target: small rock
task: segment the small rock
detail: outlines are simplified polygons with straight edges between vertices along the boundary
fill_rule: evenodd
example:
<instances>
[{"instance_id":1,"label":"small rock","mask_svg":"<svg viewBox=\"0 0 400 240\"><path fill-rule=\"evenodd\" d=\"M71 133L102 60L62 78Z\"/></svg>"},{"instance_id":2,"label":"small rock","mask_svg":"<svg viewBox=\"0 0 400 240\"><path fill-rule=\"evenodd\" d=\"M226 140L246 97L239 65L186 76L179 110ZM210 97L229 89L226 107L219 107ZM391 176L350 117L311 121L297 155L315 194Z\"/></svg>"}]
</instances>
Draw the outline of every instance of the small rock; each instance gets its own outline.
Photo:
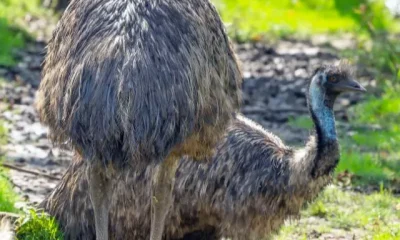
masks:
<instances>
[{"instance_id":1,"label":"small rock","mask_svg":"<svg viewBox=\"0 0 400 240\"><path fill-rule=\"evenodd\" d=\"M306 70L302 68L299 69L298 69L294 72L294 76L297 78L306 78L307 76L308 75Z\"/></svg>"}]
</instances>

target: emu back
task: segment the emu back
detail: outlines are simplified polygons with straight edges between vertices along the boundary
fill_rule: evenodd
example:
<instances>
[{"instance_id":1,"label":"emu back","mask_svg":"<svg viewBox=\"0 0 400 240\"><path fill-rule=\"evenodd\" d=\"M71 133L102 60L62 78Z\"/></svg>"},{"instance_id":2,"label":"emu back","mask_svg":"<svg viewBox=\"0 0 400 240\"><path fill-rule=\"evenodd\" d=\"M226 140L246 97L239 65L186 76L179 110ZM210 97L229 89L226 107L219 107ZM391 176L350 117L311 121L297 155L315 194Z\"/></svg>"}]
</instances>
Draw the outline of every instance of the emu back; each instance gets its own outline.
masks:
<instances>
[{"instance_id":1,"label":"emu back","mask_svg":"<svg viewBox=\"0 0 400 240\"><path fill-rule=\"evenodd\" d=\"M220 19L215 9L208 0L90 0L73 0L63 15L49 43L44 65L42 81L38 92L37 109L42 122L50 127L50 138L57 144L68 142L86 159L98 159L107 164L113 160L125 163L131 159L146 159L145 164L162 160L169 152L189 155L194 158L201 158L205 155L209 155L239 104L239 96L241 75L234 55Z\"/></svg>"}]
</instances>

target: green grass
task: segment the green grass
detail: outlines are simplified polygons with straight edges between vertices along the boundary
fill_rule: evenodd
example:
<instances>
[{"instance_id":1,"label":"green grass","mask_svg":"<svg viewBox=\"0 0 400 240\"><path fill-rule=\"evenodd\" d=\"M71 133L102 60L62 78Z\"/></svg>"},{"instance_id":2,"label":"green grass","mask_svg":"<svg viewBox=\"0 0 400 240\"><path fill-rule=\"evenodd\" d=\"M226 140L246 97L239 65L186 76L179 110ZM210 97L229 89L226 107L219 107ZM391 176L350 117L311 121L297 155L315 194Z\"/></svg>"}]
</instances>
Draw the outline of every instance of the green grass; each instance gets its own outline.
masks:
<instances>
[{"instance_id":1,"label":"green grass","mask_svg":"<svg viewBox=\"0 0 400 240\"><path fill-rule=\"evenodd\" d=\"M58 226L54 219L45 214L41 213L36 213L34 209L27 210L27 214L18 219L16 225L16 229L17 233L16 236L18 240L63 240L62 233L58 230ZM4 168L0 167L0 212L6 212L21 213L21 210L15 208L15 203L18 199L18 195L14 191L11 182L9 181L8 174ZM2 123L0 121L0 146L7 143L7 130L4 128ZM0 159L2 154L0 151Z\"/></svg>"},{"instance_id":2,"label":"green grass","mask_svg":"<svg viewBox=\"0 0 400 240\"><path fill-rule=\"evenodd\" d=\"M369 18L373 27L378 30L387 29L399 30L399 26L395 25L390 15L384 7L383 1L379 0L370 1L360 0L300 0L296 1L290 0L213 0L223 19L230 26L229 30L231 34L240 39L254 38L258 38L266 33L281 36L296 34L297 35L307 35L318 33L361 33L365 28L365 18Z\"/></svg>"},{"instance_id":3,"label":"green grass","mask_svg":"<svg viewBox=\"0 0 400 240\"><path fill-rule=\"evenodd\" d=\"M313 123L310 117L308 116L301 116L297 117L292 117L290 118L288 123L290 126L309 130L313 128Z\"/></svg>"},{"instance_id":4,"label":"green grass","mask_svg":"<svg viewBox=\"0 0 400 240\"><path fill-rule=\"evenodd\" d=\"M366 130L357 132L353 135L345 139L346 144L342 152L343 156L337 170L342 171L347 170L369 181L382 181L397 182L400 178L400 127L398 123L400 122L400 98L397 93L398 89L396 81L400 81L396 76L390 83L396 83L395 86L392 84L383 88L383 94L378 97L371 97L366 101L355 107L352 120L356 125L373 126L376 128L367 128Z\"/></svg>"},{"instance_id":5,"label":"green grass","mask_svg":"<svg viewBox=\"0 0 400 240\"><path fill-rule=\"evenodd\" d=\"M319 234L330 233L335 233L337 236L355 233L357 238L355 239L366 239L389 240L400 239L400 228L398 227L400 223L400 199L383 190L367 195L359 193L344 191L339 188L334 186L329 186L321 195L318 199L302 212L302 220L287 223L275 240L292 239L298 239L316 232ZM310 221L313 217L315 221Z\"/></svg>"},{"instance_id":6,"label":"green grass","mask_svg":"<svg viewBox=\"0 0 400 240\"><path fill-rule=\"evenodd\" d=\"M6 173L4 169L0 168L0 211L7 212L15 212L17 211L14 206L15 201L17 198L17 196L13 190L12 185L11 185Z\"/></svg>"},{"instance_id":7,"label":"green grass","mask_svg":"<svg viewBox=\"0 0 400 240\"><path fill-rule=\"evenodd\" d=\"M54 219L43 213L38 213L33 209L28 209L26 214L19 218L16 223L16 240L62 240L64 235L58 230L58 225ZM21 210L15 208L15 203L18 199L18 195L14 192L13 187L8 177L8 174L6 170L0 166L0 212L4 212L21 213ZM4 126L0 120L0 149L1 151L1 146L7 143L7 130ZM0 164L3 153L0 151Z\"/></svg>"},{"instance_id":8,"label":"green grass","mask_svg":"<svg viewBox=\"0 0 400 240\"><path fill-rule=\"evenodd\" d=\"M39 14L42 14L44 10L42 9L41 8L41 1L39 0L2 0L0 3L0 16L5 17L14 23L25 24L27 24L23 20L24 17L28 14L35 16L39 16Z\"/></svg>"},{"instance_id":9,"label":"green grass","mask_svg":"<svg viewBox=\"0 0 400 240\"><path fill-rule=\"evenodd\" d=\"M14 206L15 201L17 198L17 196L13 190L13 188L8 178L6 170L1 167L0 168L0 211L9 212L16 212L16 210ZM6 143L7 141L7 131L4 127L1 121L0 123L0 147ZM1 162L2 154L0 151L0 164Z\"/></svg>"},{"instance_id":10,"label":"green grass","mask_svg":"<svg viewBox=\"0 0 400 240\"><path fill-rule=\"evenodd\" d=\"M9 28L8 23L5 19L0 18L0 45L2 46L0 49L0 65L6 66L10 66L14 64L15 64L15 59L13 55L13 49L20 48L24 46L24 34L17 32L14 31Z\"/></svg>"},{"instance_id":11,"label":"green grass","mask_svg":"<svg viewBox=\"0 0 400 240\"><path fill-rule=\"evenodd\" d=\"M355 183L360 184L378 184L382 182L388 183L400 181L400 128L398 124L400 121L400 108L397 102L400 101L400 97L394 96L396 90L385 90L385 93L379 97L372 97L349 111L354 113L350 123L355 129L351 135L346 135L346 132L339 127L338 132L340 136L341 150L341 159L336 170L337 175L347 171L354 176ZM312 129L312 121L307 115L289 120L289 124L296 127L307 129ZM390 95L389 91L394 92Z\"/></svg>"},{"instance_id":12,"label":"green grass","mask_svg":"<svg viewBox=\"0 0 400 240\"><path fill-rule=\"evenodd\" d=\"M32 34L25 30L29 23L24 19L28 16L33 19L37 17L49 16L49 12L44 9L40 7L40 0L1 0L0 5L0 65L7 66L11 66L15 64L16 60L13 53L16 49L24 47L26 41L30 38L30 34Z\"/></svg>"},{"instance_id":13,"label":"green grass","mask_svg":"<svg viewBox=\"0 0 400 240\"><path fill-rule=\"evenodd\" d=\"M37 213L34 209L30 209L27 215L17 221L16 226L16 236L17 240L63 240L63 233L59 230L58 225L55 219L44 213Z\"/></svg>"}]
</instances>

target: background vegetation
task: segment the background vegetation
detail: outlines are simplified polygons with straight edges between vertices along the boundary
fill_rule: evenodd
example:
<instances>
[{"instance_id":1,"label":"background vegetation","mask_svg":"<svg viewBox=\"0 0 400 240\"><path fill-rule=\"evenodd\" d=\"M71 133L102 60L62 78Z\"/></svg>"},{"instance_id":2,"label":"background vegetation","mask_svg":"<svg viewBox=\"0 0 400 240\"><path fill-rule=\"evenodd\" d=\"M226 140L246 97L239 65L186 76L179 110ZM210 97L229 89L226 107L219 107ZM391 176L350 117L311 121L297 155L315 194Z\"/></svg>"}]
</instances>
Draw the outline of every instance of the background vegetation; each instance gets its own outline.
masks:
<instances>
[{"instance_id":1,"label":"background vegetation","mask_svg":"<svg viewBox=\"0 0 400 240\"><path fill-rule=\"evenodd\" d=\"M0 168L0 212L15 212L14 203L17 197L13 190L12 186L9 181L7 174L7 173L4 168ZM1 121L0 123L0 145L5 144L7 140L7 135L6 130L3 126ZM1 151L0 154L0 162L2 161L1 156Z\"/></svg>"},{"instance_id":2,"label":"background vegetation","mask_svg":"<svg viewBox=\"0 0 400 240\"><path fill-rule=\"evenodd\" d=\"M400 200L392 191L400 189L400 97L398 93L400 89L400 23L386 10L384 0L228 0L213 0L227 26L230 36L235 40L241 42L250 41L254 42L292 38L307 40L318 34L338 37L349 34L357 43L357 48L344 50L341 55L367 67L376 75L377 88L372 91L366 100L352 109L351 126L357 129L356 133L341 136L342 148L342 158L336 172L337 177L336 184L325 191L318 200L309 206L303 213L305 220L289 222L276 239L308 239L311 227L320 233L329 232L335 229L346 231L362 231L370 239L400 239ZM0 66L14 66L18 60L15 56L15 50L24 48L26 42L35 38L35 33L27 29L28 22L36 18L53 18L57 15L50 9L43 8L40 0L1 0L0 5ZM19 219L18 224L18 239L61 239L61 235L57 230L57 226L53 220L29 210L26 218ZM14 192L4 169L0 169L0 211L21 212L12 205L18 197ZM293 120L292 125L308 129L311 125L308 115ZM371 193L348 191L360 187L372 186L378 190ZM0 144L4 144L6 133L0 122ZM312 217L318 218L318 224L309 221ZM339 127L346 127L346 123L338 123Z\"/></svg>"},{"instance_id":3,"label":"background vegetation","mask_svg":"<svg viewBox=\"0 0 400 240\"><path fill-rule=\"evenodd\" d=\"M399 26L393 22L392 18L385 6L383 1L377 0L373 1L363 0L282 0L278 1L270 0L254 0L250 1L240 0L213 0L220 12L222 17L227 24L232 35L241 39L254 38L258 38L263 35L270 37L271 35L285 36L302 35L309 36L313 34L319 34L323 33L334 34L352 33L358 35L365 32L368 24L376 30L399 30Z\"/></svg>"}]
</instances>

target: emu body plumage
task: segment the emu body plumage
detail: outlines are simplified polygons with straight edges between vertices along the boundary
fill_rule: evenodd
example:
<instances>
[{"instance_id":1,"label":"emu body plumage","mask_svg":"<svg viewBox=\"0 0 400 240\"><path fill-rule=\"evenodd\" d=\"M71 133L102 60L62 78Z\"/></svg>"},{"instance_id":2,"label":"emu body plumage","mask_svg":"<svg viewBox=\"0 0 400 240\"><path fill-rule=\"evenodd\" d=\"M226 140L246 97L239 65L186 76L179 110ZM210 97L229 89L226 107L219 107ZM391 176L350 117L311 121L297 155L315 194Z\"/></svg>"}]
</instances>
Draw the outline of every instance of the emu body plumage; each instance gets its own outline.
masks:
<instances>
[{"instance_id":1,"label":"emu body plumage","mask_svg":"<svg viewBox=\"0 0 400 240\"><path fill-rule=\"evenodd\" d=\"M81 155L87 169L90 198L94 207L98 240L108 240L106 228L108 221L109 199L113 192L112 183L125 167L140 172L149 167L154 170L152 183L145 187L153 204L150 240L161 240L165 217L172 202L171 194L177 162L182 156L189 156L193 159L202 159L211 155L233 115L239 108L241 74L229 41L217 12L209 0L72 0L62 16L48 45L43 71L43 76L38 93L37 107L41 122L50 127L50 136L55 144L69 143L75 151Z\"/></svg>"},{"instance_id":2,"label":"emu body plumage","mask_svg":"<svg viewBox=\"0 0 400 240\"><path fill-rule=\"evenodd\" d=\"M166 222L165 239L180 239L189 234L200 230L198 234L184 239L217 239L222 236L237 239L260 239L278 230L286 218L297 216L302 206L314 198L331 179L329 172L317 178L311 177L311 172L316 164L314 160L317 153L315 139L311 138L306 148L301 150L295 150L284 145L281 140L246 118L239 116L230 126L225 137L220 143L210 164L200 164L189 159L182 159L177 172L174 190L174 203ZM77 155L78 160L69 168L62 181L53 192L40 206L56 218L65 232L67 239L94 239L94 231L93 214L87 190L87 182L82 162ZM132 239L145 240L150 226L147 216L150 211L150 204L147 197L149 193L145 187L151 179L151 170L138 171L126 170L116 184L110 211L111 224L109 226L110 236L114 239ZM336 157L334 159L328 158L320 161L326 161L326 165L334 165ZM72 201L65 201L65 199L75 199Z\"/></svg>"},{"instance_id":3,"label":"emu body plumage","mask_svg":"<svg viewBox=\"0 0 400 240\"><path fill-rule=\"evenodd\" d=\"M123 0L73 0L63 15L49 43L43 71L43 78L38 92L37 107L41 121L50 127L50 136L55 143L63 144L67 140L88 161L101 161L105 164L131 164L136 168L161 161L173 150L178 156L181 152L195 157L210 154L232 115L238 108L241 76L235 57L217 12L208 0L139 0L135 1ZM190 141L190 149L183 146Z\"/></svg>"},{"instance_id":4,"label":"emu body plumage","mask_svg":"<svg viewBox=\"0 0 400 240\"><path fill-rule=\"evenodd\" d=\"M365 91L350 75L343 67L328 66L317 70L313 76L308 89L308 100L311 115L315 125L316 135L311 137L303 149L295 149L287 146L277 137L243 116L237 115L226 131L225 136L219 143L209 165L200 164L188 158L181 159L176 175L176 180L173 194L175 203L169 213L164 235L165 240L180 239L188 240L215 239L226 237L236 240L257 240L270 236L279 229L287 218L297 217L302 207L314 199L318 194L331 180L331 175L339 160L339 146L337 141L333 110L333 105L336 98L342 91ZM40 205L58 220L68 239L94 239L93 214L86 190L88 186L81 158L77 153L76 159L52 194ZM109 225L110 236L116 239L145 239L150 226L149 219L145 217L150 212L150 204L147 197L149 193L145 187L151 179L151 168L140 171L126 169L115 183L110 214L113 224ZM74 201L64 201L64 199L74 199Z\"/></svg>"}]
</instances>

